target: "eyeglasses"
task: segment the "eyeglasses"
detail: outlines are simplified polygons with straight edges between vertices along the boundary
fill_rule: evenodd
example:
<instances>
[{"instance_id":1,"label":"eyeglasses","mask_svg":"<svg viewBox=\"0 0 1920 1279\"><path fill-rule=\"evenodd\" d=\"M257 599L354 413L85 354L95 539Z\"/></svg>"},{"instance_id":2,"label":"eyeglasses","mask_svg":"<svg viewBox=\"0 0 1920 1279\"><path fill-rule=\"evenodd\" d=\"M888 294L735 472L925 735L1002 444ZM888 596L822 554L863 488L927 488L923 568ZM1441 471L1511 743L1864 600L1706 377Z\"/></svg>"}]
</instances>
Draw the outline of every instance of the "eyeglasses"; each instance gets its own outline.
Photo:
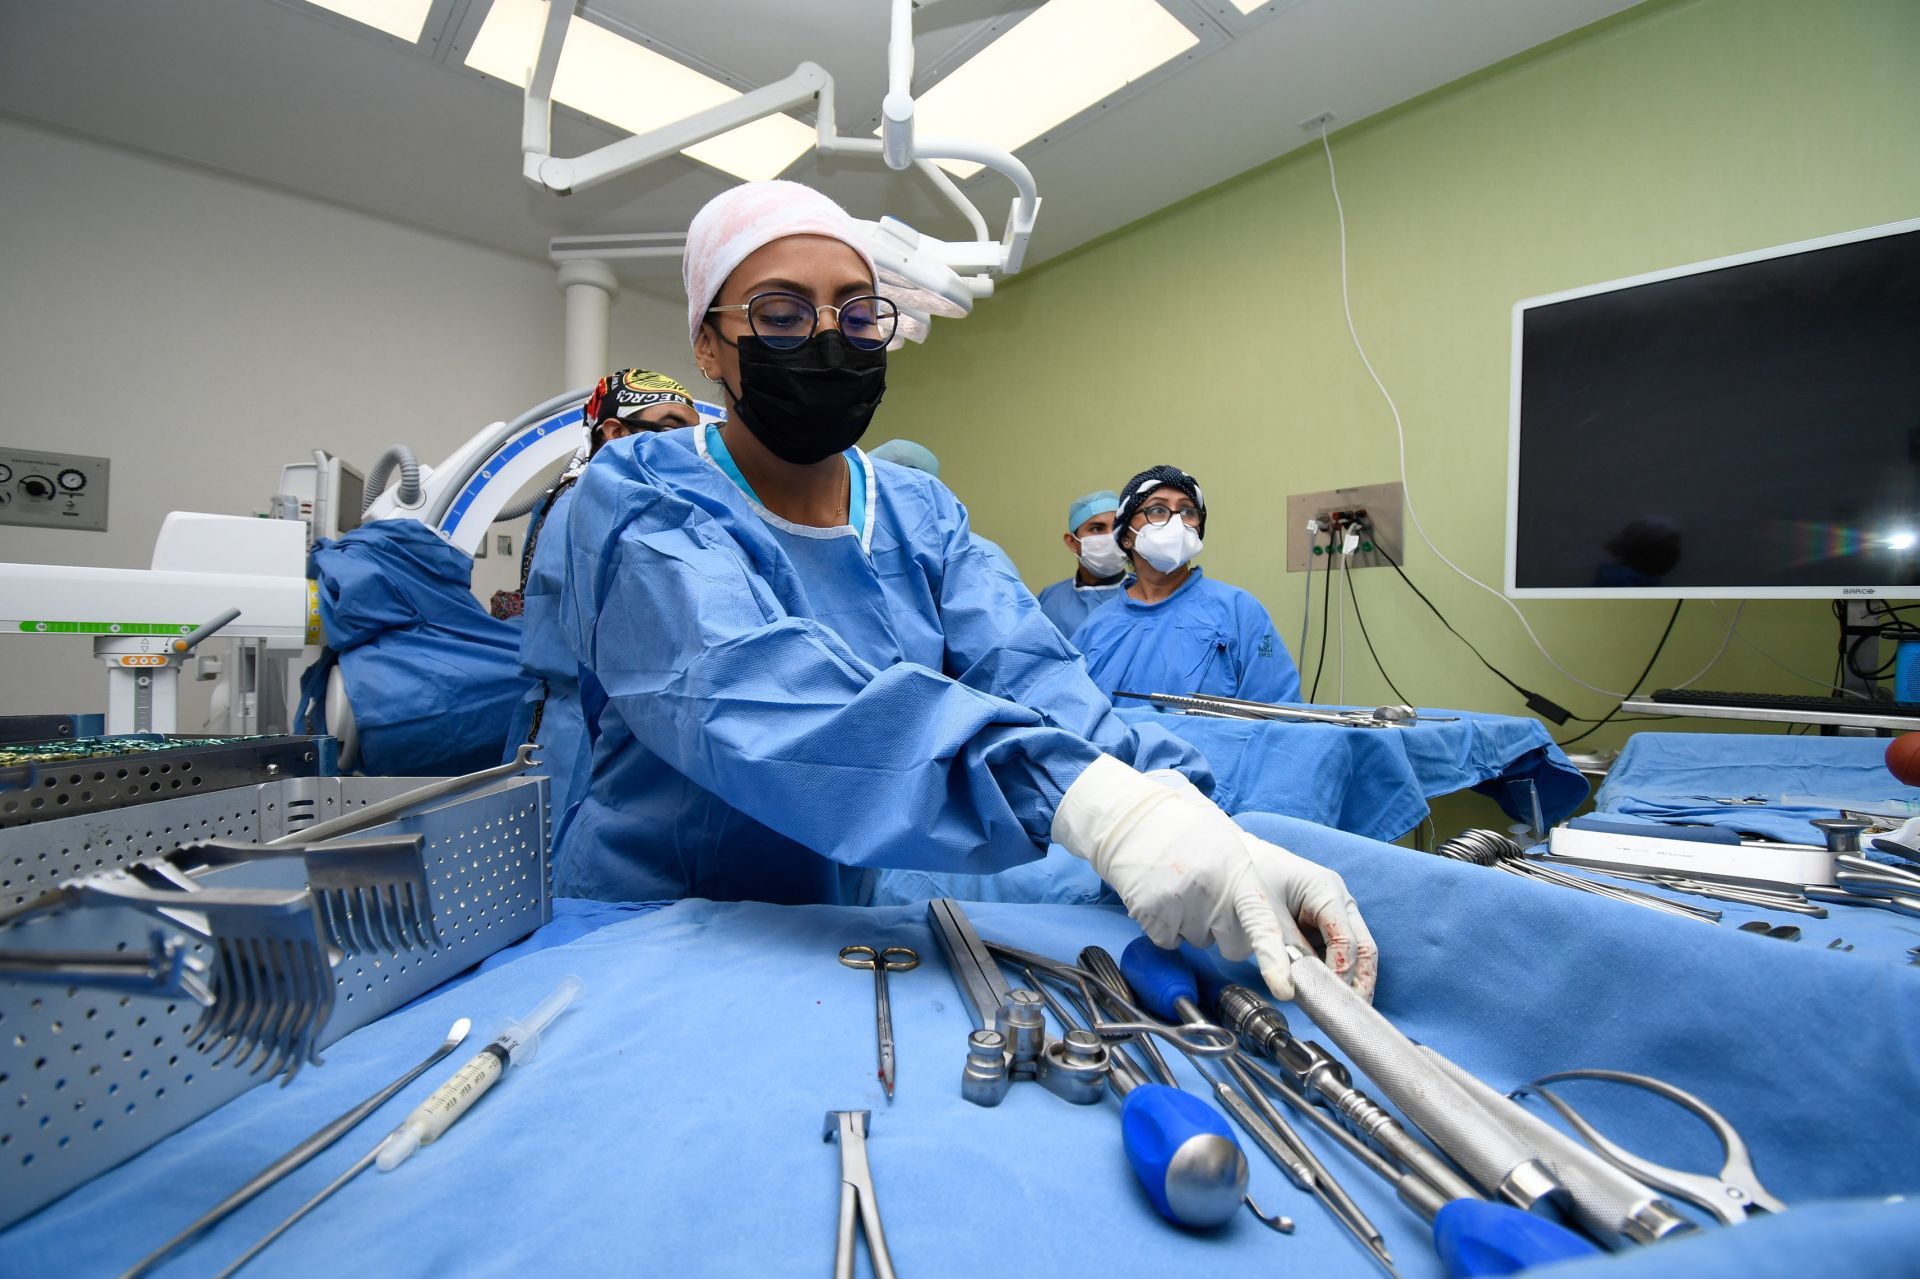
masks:
<instances>
[{"instance_id":1,"label":"eyeglasses","mask_svg":"<svg viewBox=\"0 0 1920 1279\"><path fill-rule=\"evenodd\" d=\"M806 343L817 330L821 312L834 312L838 329L849 344L866 351L883 348L892 340L898 321L898 309L892 301L876 295L861 295L836 306L818 307L802 296L780 290L755 294L746 303L709 307L709 314L745 312L754 335L774 349L793 350Z\"/></svg>"},{"instance_id":2,"label":"eyeglasses","mask_svg":"<svg viewBox=\"0 0 1920 1279\"><path fill-rule=\"evenodd\" d=\"M1149 525L1158 527L1166 525L1176 513L1164 504L1156 503L1145 507L1139 513ZM1183 523L1190 527L1198 527L1203 517L1203 511L1195 507L1184 507L1177 512Z\"/></svg>"}]
</instances>

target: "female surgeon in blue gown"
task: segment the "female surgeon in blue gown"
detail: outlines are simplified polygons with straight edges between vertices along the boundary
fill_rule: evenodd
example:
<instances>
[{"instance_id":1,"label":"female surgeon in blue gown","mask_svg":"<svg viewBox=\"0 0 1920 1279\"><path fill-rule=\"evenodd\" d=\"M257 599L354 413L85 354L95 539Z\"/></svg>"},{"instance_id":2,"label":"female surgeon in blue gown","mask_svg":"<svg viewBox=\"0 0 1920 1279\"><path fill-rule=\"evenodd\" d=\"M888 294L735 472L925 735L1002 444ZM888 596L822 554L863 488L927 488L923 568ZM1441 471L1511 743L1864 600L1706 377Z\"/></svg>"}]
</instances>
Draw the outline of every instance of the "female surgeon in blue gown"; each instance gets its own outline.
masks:
<instances>
[{"instance_id":1,"label":"female surgeon in blue gown","mask_svg":"<svg viewBox=\"0 0 1920 1279\"><path fill-rule=\"evenodd\" d=\"M1040 859L1052 841L1091 864L1156 943L1218 944L1228 957L1254 955L1277 995L1289 994L1287 945L1306 948L1302 924L1320 933L1330 967L1370 994L1376 948L1338 876L1241 830L1207 799L1205 761L1169 733L1125 726L1025 588L971 539L965 509L931 476L869 459L856 446L880 404L896 320L858 226L826 196L789 181L737 185L705 207L690 226L683 268L695 362L726 393L727 423L614 441L584 471L569 515L570 551L561 609L569 647L606 694L589 787L555 857L560 892L606 899L710 898L857 904L879 867L988 874Z\"/></svg>"}]
</instances>

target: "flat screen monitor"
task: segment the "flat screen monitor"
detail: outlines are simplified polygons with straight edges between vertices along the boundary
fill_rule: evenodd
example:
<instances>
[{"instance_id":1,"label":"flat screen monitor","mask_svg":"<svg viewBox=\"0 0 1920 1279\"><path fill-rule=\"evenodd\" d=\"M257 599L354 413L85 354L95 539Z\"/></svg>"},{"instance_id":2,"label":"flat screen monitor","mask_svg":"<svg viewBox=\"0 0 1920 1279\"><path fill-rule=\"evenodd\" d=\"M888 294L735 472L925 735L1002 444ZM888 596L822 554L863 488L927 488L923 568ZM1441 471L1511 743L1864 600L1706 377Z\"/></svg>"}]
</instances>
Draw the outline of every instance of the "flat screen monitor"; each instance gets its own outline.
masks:
<instances>
[{"instance_id":1,"label":"flat screen monitor","mask_svg":"<svg viewBox=\"0 0 1920 1279\"><path fill-rule=\"evenodd\" d=\"M1514 307L1506 589L1514 597L1823 598L1920 596L1920 218L1521 301Z\"/></svg>"}]
</instances>

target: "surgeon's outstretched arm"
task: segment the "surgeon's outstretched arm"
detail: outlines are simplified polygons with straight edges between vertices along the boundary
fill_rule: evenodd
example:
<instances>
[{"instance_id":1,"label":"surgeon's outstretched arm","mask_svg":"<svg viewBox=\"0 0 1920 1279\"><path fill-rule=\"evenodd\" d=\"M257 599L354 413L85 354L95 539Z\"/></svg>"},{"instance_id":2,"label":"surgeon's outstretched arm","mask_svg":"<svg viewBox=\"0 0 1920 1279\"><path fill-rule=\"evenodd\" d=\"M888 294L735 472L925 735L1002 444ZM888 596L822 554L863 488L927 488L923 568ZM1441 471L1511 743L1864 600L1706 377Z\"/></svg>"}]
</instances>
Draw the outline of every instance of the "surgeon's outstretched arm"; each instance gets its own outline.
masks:
<instances>
[{"instance_id":1,"label":"surgeon's outstretched arm","mask_svg":"<svg viewBox=\"0 0 1920 1279\"><path fill-rule=\"evenodd\" d=\"M1031 710L913 662L875 669L826 624L786 612L773 585L751 566L738 541L682 498L594 470L582 481L567 585L570 643L636 739L697 786L745 815L838 862L988 874L1043 856L1054 809L1067 788L1099 753L1093 743Z\"/></svg>"}]
</instances>

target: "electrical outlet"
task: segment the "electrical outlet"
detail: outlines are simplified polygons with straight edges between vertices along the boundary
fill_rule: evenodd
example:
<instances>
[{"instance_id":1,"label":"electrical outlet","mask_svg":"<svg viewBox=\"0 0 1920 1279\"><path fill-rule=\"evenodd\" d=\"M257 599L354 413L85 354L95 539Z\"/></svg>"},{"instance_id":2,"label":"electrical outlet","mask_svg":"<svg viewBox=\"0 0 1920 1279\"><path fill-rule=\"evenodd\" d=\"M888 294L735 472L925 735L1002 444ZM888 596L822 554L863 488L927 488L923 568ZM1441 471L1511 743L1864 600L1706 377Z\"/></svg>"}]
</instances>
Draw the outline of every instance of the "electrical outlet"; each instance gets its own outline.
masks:
<instances>
[{"instance_id":1,"label":"electrical outlet","mask_svg":"<svg viewBox=\"0 0 1920 1279\"><path fill-rule=\"evenodd\" d=\"M1404 487L1398 482L1291 495L1287 498L1287 569L1291 572L1306 572L1311 561L1315 572L1340 565L1340 557L1334 553L1357 524L1360 532L1360 547L1345 558L1348 569L1388 567L1388 560L1403 562ZM1310 537L1306 528L1308 520L1317 520L1320 532Z\"/></svg>"},{"instance_id":2,"label":"electrical outlet","mask_svg":"<svg viewBox=\"0 0 1920 1279\"><path fill-rule=\"evenodd\" d=\"M512 552L511 534L502 533L496 535L496 546L499 553L504 556L510 556Z\"/></svg>"}]
</instances>

